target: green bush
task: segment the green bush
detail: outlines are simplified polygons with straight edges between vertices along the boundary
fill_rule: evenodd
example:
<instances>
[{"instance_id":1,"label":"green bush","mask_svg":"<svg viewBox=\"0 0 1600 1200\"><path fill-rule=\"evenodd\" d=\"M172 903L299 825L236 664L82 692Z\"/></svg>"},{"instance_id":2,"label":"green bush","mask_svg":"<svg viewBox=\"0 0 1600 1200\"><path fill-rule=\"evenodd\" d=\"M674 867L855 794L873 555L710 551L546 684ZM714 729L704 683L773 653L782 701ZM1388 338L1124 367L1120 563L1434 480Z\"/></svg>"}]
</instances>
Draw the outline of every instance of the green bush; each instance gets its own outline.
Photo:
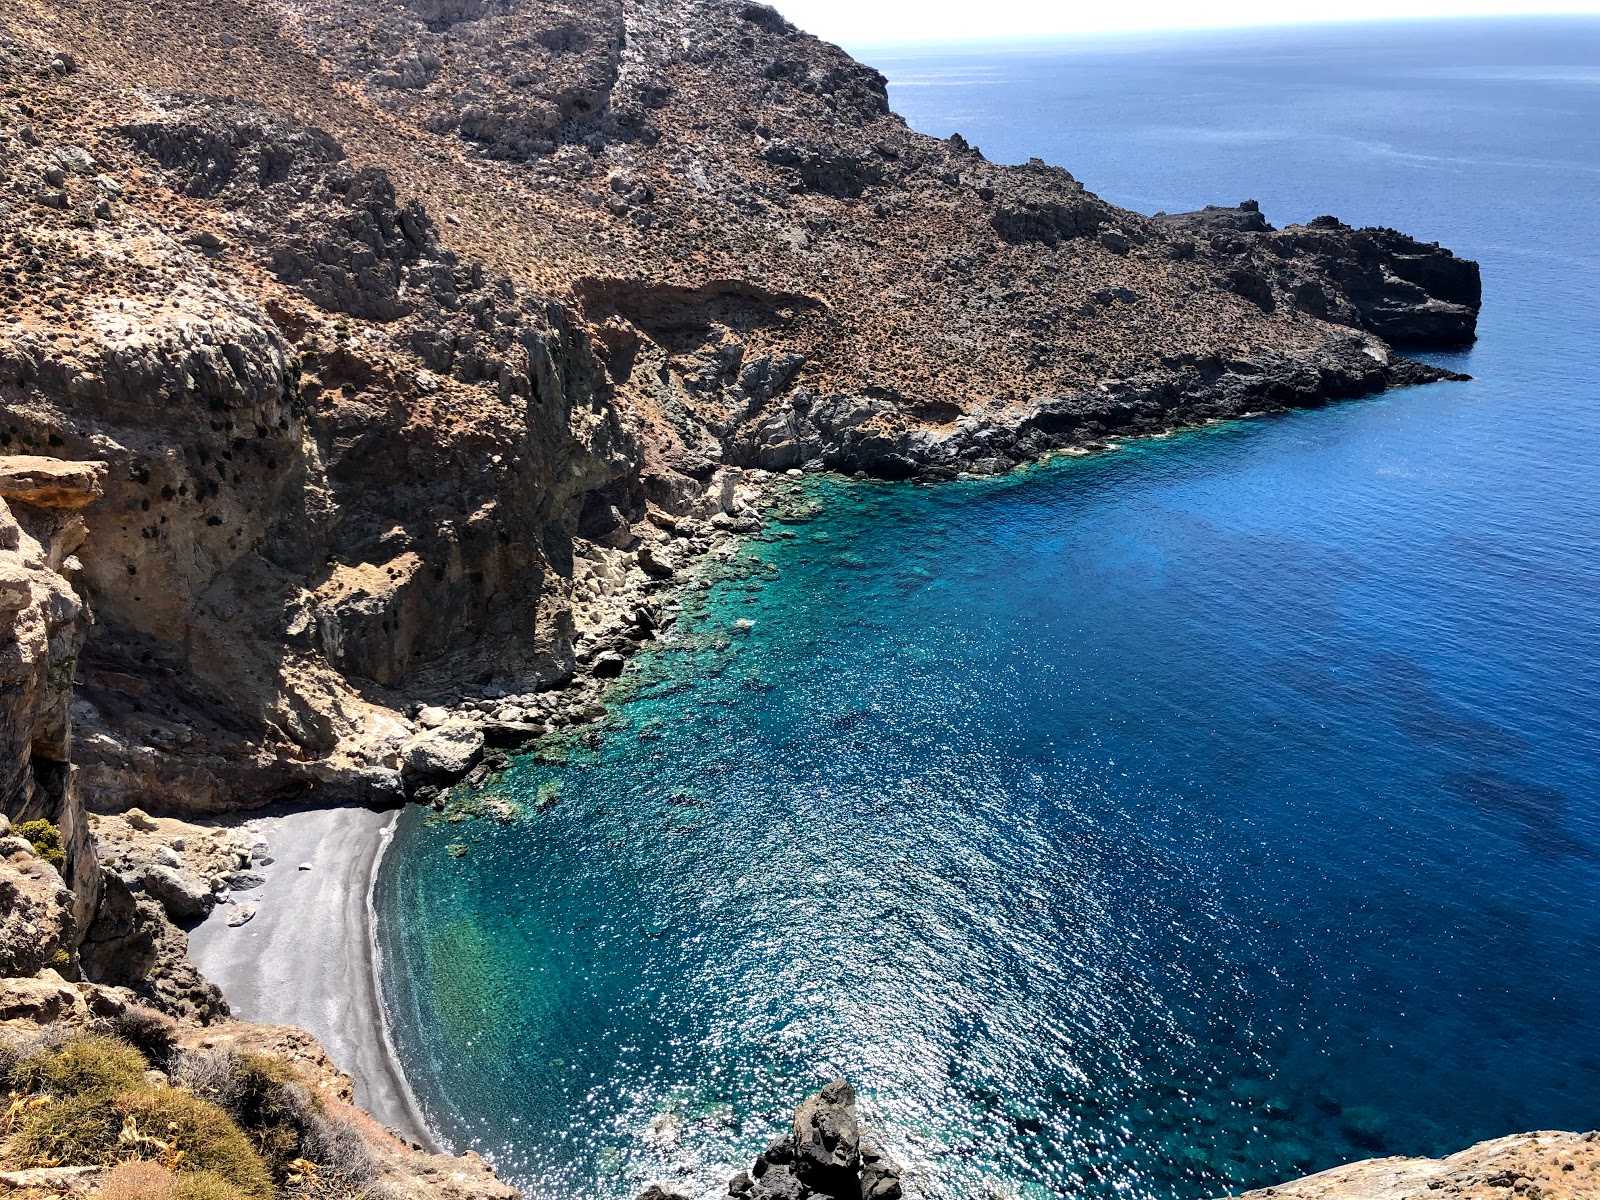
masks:
<instances>
[{"instance_id":1,"label":"green bush","mask_svg":"<svg viewBox=\"0 0 1600 1200\"><path fill-rule=\"evenodd\" d=\"M219 1108L178 1089L145 1085L113 1095L101 1090L62 1097L44 1096L42 1105L24 1111L9 1145L10 1154L25 1167L64 1165L112 1165L135 1159L152 1159L177 1168L180 1199L192 1188L194 1200L271 1200L275 1192L270 1170L247 1136ZM211 1175L216 1179L189 1180L190 1175Z\"/></svg>"},{"instance_id":2,"label":"green bush","mask_svg":"<svg viewBox=\"0 0 1600 1200\"><path fill-rule=\"evenodd\" d=\"M119 1039L99 1034L80 1034L71 1038L57 1048L39 1051L22 1060L11 1072L13 1086L22 1092L47 1091L59 1096L111 1095L143 1085L148 1063L139 1051Z\"/></svg>"},{"instance_id":3,"label":"green bush","mask_svg":"<svg viewBox=\"0 0 1600 1200\"><path fill-rule=\"evenodd\" d=\"M178 1089L148 1087L117 1096L114 1106L120 1122L131 1118L140 1133L166 1142L184 1153L177 1167L182 1172L214 1172L251 1200L270 1200L275 1190L269 1169L248 1138L220 1108Z\"/></svg>"},{"instance_id":4,"label":"green bush","mask_svg":"<svg viewBox=\"0 0 1600 1200\"><path fill-rule=\"evenodd\" d=\"M28 1109L22 1116L8 1147L10 1154L23 1168L107 1163L115 1159L121 1120L110 1095L90 1093L66 1098L45 1097L41 1107Z\"/></svg>"},{"instance_id":5,"label":"green bush","mask_svg":"<svg viewBox=\"0 0 1600 1200\"><path fill-rule=\"evenodd\" d=\"M22 823L18 828L18 833L31 843L38 857L54 866L59 870L64 870L66 861L59 828L47 820L38 819Z\"/></svg>"}]
</instances>

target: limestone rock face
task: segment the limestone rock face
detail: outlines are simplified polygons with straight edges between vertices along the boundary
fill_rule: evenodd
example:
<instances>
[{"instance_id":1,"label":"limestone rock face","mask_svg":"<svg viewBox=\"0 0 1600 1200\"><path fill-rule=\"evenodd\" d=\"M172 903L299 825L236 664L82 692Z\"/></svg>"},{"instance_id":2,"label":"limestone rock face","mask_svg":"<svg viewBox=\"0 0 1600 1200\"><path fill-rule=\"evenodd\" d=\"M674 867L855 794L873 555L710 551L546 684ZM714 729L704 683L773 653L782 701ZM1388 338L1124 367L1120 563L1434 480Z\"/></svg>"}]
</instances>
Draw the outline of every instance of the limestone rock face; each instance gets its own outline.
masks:
<instances>
[{"instance_id":1,"label":"limestone rock face","mask_svg":"<svg viewBox=\"0 0 1600 1200\"><path fill-rule=\"evenodd\" d=\"M571 540L589 493L629 477L638 451L582 333L550 299L442 246L422 206L399 198L385 171L351 164L329 134L253 107L152 97L118 123L54 133L91 140L98 179L123 198L116 235L87 232L66 213L37 230L55 260L81 252L92 266L71 283L78 332L68 339L52 309L0 333L0 403L12 451L47 443L104 462L104 498L84 515L94 548L81 569L102 627L79 661L79 766L96 808L212 812L308 792L399 799L400 745L411 731L396 711L407 695L496 674L535 685L572 674ZM0 472L0 493L81 507L86 472L24 454ZM203 229L178 237L163 225L164 206L182 203L209 213ZM0 604L16 603L22 588L14 570L0 570ZM57 82L68 90L91 85L77 75Z\"/></svg>"},{"instance_id":2,"label":"limestone rock face","mask_svg":"<svg viewBox=\"0 0 1600 1200\"><path fill-rule=\"evenodd\" d=\"M77 934L73 897L54 868L28 853L13 851L0 864L0 977L31 976L53 963L64 964L77 946Z\"/></svg>"},{"instance_id":3,"label":"limestone rock face","mask_svg":"<svg viewBox=\"0 0 1600 1200\"><path fill-rule=\"evenodd\" d=\"M1600 1132L1582 1134L1548 1131L1506 1137L1484 1142L1442 1159L1392 1158L1365 1160L1274 1187L1241 1193L1241 1200L1417 1200L1445 1195L1457 1200L1505 1200L1509 1197L1531 1200L1587 1200L1600 1194Z\"/></svg>"},{"instance_id":4,"label":"limestone rock face","mask_svg":"<svg viewBox=\"0 0 1600 1200\"><path fill-rule=\"evenodd\" d=\"M36 455L14 455L0 458L0 499L40 508L76 510L87 507L103 494L104 464L93 462L72 462Z\"/></svg>"}]
</instances>

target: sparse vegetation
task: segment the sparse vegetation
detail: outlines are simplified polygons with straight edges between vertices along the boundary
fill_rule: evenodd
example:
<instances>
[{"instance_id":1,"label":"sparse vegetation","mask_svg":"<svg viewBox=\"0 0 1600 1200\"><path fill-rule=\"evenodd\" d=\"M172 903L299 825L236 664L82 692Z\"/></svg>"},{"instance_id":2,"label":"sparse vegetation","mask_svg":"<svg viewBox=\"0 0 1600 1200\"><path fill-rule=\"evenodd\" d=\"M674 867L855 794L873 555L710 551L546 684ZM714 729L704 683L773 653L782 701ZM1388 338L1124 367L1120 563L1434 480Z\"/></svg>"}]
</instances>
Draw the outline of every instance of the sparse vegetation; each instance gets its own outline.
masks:
<instances>
[{"instance_id":1,"label":"sparse vegetation","mask_svg":"<svg viewBox=\"0 0 1600 1200\"><path fill-rule=\"evenodd\" d=\"M54 866L59 870L65 870L66 860L59 828L54 824L42 818L22 823L18 827L18 833L31 843L38 857Z\"/></svg>"},{"instance_id":2,"label":"sparse vegetation","mask_svg":"<svg viewBox=\"0 0 1600 1200\"><path fill-rule=\"evenodd\" d=\"M165 1069L172 1063L178 1047L177 1025L168 1017L152 1009L135 1005L103 1022L104 1032L133 1046L154 1066Z\"/></svg>"},{"instance_id":3,"label":"sparse vegetation","mask_svg":"<svg viewBox=\"0 0 1600 1200\"><path fill-rule=\"evenodd\" d=\"M177 1053L175 1028L158 1015L132 1010L101 1023L125 1036L95 1032L0 1043L0 1080L12 1090L9 1106L0 1116L5 1158L18 1166L101 1165L113 1167L104 1187L109 1200L270 1200L279 1195L338 1197L372 1193L377 1169L359 1132L327 1116L322 1098L305 1086L291 1063L263 1054ZM151 1058L168 1064L172 1087L150 1071Z\"/></svg>"},{"instance_id":4,"label":"sparse vegetation","mask_svg":"<svg viewBox=\"0 0 1600 1200\"><path fill-rule=\"evenodd\" d=\"M252 1200L267 1200L274 1195L273 1177L265 1161L242 1130L219 1107L181 1090L168 1087L148 1087L116 1097L115 1110L120 1119L119 1147L130 1144L129 1132L141 1141L134 1143L138 1157L180 1156L174 1164L179 1171L209 1171L217 1174Z\"/></svg>"}]
</instances>

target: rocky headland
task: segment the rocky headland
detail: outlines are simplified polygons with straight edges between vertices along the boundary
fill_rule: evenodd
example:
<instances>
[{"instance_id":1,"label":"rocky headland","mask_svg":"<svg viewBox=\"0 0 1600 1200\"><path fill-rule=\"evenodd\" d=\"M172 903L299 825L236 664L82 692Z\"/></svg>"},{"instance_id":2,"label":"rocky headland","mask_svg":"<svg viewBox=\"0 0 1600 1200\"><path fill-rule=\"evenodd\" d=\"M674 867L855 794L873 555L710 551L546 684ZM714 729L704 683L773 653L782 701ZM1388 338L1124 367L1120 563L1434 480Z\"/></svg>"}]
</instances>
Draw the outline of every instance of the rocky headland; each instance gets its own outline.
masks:
<instances>
[{"instance_id":1,"label":"rocky headland","mask_svg":"<svg viewBox=\"0 0 1600 1200\"><path fill-rule=\"evenodd\" d=\"M14 1091L0 1189L43 1195L99 1190L111 1159L70 1163L18 1148L23 1110L77 1099L40 1082L64 1047L101 1036L137 1047L147 1079L104 1108L169 1105L204 1058L255 1053L279 1062L272 1188L295 1194L337 1157L351 1187L418 1195L507 1195L480 1161L424 1155L349 1107L350 1088L308 1034L233 1021L225 998L188 961L187 930L257 886L263 850L244 826L178 822L267 805L426 801L505 751L598 717L630 653L671 626L673 587L761 526L762 499L779 473L831 470L898 479L998 473L1046 453L1215 418L1314 405L1451 376L1402 352L1470 343L1481 297L1476 264L1390 229L1353 229L1330 217L1278 231L1252 203L1152 218L1107 205L1058 166L993 164L965 140L920 136L889 110L884 77L755 3L606 0L583 6L504 0L16 0L0 11L0 486L0 1015ZM1592 1142L1539 1134L1437 1163L1363 1164L1277 1190L1279 1196L1411 1195L1418 1188L1567 1197L1594 1183ZM860 1134L848 1083L813 1099L729 1195L893 1198L900 1175ZM261 1115L238 1107L235 1067L209 1067L216 1106L243 1129Z\"/></svg>"}]
</instances>

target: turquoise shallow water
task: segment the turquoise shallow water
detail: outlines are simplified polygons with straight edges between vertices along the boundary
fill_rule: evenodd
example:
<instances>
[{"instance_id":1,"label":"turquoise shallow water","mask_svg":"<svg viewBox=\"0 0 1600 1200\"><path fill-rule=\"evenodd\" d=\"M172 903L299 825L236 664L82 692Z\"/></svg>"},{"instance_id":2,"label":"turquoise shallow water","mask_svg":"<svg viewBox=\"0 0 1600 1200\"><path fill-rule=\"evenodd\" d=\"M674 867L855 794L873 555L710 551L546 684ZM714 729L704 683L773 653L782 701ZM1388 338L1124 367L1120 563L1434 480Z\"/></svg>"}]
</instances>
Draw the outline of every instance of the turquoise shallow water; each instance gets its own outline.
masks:
<instances>
[{"instance_id":1,"label":"turquoise shallow water","mask_svg":"<svg viewBox=\"0 0 1600 1200\"><path fill-rule=\"evenodd\" d=\"M1482 259L1489 302L1479 347L1451 361L1478 378L1291 416L1221 425L988 481L928 486L811 480L822 515L749 545L745 568L695 597L674 641L647 655L617 724L593 741L521 761L502 786L530 810L515 823L402 821L377 894L395 1036L429 1118L449 1141L480 1148L531 1195L627 1197L647 1178L682 1177L714 1189L776 1131L801 1094L845 1071L927 1195L1027 1194L1189 1200L1376 1153L1437 1153L1517 1129L1600 1125L1600 570L1594 194L1600 177L1600 39L1594 24L1473 25L1397 46L1392 30L1218 35L1115 50L883 57L900 109L931 133L959 127L998 159L1044 153L1112 199L1154 210L1259 194L1270 218L1378 218Z\"/></svg>"}]
</instances>

